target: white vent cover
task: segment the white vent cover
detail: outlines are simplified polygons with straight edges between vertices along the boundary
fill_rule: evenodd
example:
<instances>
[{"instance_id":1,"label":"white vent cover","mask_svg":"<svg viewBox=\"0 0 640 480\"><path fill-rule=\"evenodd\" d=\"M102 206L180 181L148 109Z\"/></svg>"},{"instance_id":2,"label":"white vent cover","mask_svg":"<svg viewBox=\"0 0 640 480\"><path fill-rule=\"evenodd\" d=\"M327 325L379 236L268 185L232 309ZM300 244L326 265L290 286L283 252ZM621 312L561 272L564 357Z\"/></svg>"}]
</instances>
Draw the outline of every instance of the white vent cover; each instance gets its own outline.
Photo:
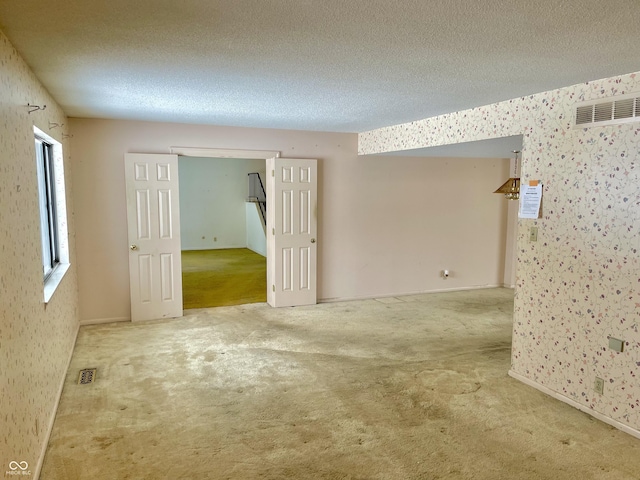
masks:
<instances>
[{"instance_id":1,"label":"white vent cover","mask_svg":"<svg viewBox=\"0 0 640 480\"><path fill-rule=\"evenodd\" d=\"M616 97L615 99L603 99L578 105L576 109L576 120L575 125L582 128L596 125L600 126L640 121L640 94L634 94Z\"/></svg>"}]
</instances>

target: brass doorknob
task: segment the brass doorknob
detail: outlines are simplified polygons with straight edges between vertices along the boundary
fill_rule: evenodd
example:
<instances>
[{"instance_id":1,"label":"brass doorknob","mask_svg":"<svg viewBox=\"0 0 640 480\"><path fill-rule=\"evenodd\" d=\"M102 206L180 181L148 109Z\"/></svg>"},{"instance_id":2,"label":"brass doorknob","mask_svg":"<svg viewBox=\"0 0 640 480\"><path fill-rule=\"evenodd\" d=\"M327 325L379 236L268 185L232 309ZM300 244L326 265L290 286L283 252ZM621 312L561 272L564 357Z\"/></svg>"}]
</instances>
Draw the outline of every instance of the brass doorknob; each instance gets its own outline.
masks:
<instances>
[{"instance_id":1,"label":"brass doorknob","mask_svg":"<svg viewBox=\"0 0 640 480\"><path fill-rule=\"evenodd\" d=\"M312 243L316 243L316 242L315 238L313 238L309 241Z\"/></svg>"},{"instance_id":2,"label":"brass doorknob","mask_svg":"<svg viewBox=\"0 0 640 480\"><path fill-rule=\"evenodd\" d=\"M130 250L134 251L138 250L138 246L134 244L135 245L130 245Z\"/></svg>"}]
</instances>

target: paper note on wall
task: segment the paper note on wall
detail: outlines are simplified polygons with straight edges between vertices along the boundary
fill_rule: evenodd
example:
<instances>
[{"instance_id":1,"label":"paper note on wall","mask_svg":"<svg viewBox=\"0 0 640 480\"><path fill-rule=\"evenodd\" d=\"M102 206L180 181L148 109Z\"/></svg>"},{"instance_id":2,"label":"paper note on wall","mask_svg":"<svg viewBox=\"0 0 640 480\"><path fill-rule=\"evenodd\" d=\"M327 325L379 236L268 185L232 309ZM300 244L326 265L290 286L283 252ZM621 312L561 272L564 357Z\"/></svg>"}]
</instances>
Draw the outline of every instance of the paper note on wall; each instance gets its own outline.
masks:
<instances>
[{"instance_id":1,"label":"paper note on wall","mask_svg":"<svg viewBox=\"0 0 640 480\"><path fill-rule=\"evenodd\" d=\"M537 181L533 181L528 185L520 187L520 199L519 218L539 219L542 196L542 185Z\"/></svg>"}]
</instances>

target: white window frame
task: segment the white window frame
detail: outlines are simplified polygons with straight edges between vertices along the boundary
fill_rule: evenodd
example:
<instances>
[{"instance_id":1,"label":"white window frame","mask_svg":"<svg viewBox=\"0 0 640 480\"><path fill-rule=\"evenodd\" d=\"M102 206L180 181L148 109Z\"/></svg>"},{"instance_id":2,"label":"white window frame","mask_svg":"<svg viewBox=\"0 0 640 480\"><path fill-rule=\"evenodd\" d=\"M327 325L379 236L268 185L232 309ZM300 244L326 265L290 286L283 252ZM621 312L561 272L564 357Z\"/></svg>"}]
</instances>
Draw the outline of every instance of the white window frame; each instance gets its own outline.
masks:
<instances>
[{"instance_id":1,"label":"white window frame","mask_svg":"<svg viewBox=\"0 0 640 480\"><path fill-rule=\"evenodd\" d=\"M63 153L61 143L34 126L34 137L35 157L37 166L38 194L39 198L41 245L44 289L43 293L45 303L49 302L69 267L69 253Z\"/></svg>"}]
</instances>

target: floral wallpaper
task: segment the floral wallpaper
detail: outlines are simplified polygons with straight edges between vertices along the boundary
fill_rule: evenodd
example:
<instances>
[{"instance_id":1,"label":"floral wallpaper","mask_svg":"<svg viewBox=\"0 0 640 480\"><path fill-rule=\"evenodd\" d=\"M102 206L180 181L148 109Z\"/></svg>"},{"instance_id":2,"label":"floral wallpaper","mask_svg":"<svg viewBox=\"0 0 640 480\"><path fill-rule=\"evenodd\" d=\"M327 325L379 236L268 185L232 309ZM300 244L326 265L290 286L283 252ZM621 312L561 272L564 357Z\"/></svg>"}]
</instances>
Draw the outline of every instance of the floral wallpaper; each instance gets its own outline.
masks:
<instances>
[{"instance_id":1,"label":"floral wallpaper","mask_svg":"<svg viewBox=\"0 0 640 480\"><path fill-rule=\"evenodd\" d=\"M359 134L359 154L371 154L523 134L522 181L538 179L545 185L541 219L518 221L516 288L511 371L593 411L640 432L640 186L640 121L616 126L572 127L576 103L619 95L640 92L640 72L573 86L459 112ZM624 340L624 351L620 353L609 349L609 336ZM605 380L603 396L593 391L596 376ZM538 241L529 243L528 233L531 226L538 226Z\"/></svg>"},{"instance_id":2,"label":"floral wallpaper","mask_svg":"<svg viewBox=\"0 0 640 480\"><path fill-rule=\"evenodd\" d=\"M73 347L78 327L76 274L75 267L72 208L68 210L69 247L71 254L71 266L48 305L43 303L43 288L39 214L33 125L62 142L66 175L67 205L71 205L70 200L68 145L62 135L65 129L52 124L66 124L67 119L4 35L0 31L0 254L2 259L0 263L0 477L19 464L35 479L44 454L49 430L54 417L56 404ZM28 113L27 103L46 106L45 110Z\"/></svg>"}]
</instances>

